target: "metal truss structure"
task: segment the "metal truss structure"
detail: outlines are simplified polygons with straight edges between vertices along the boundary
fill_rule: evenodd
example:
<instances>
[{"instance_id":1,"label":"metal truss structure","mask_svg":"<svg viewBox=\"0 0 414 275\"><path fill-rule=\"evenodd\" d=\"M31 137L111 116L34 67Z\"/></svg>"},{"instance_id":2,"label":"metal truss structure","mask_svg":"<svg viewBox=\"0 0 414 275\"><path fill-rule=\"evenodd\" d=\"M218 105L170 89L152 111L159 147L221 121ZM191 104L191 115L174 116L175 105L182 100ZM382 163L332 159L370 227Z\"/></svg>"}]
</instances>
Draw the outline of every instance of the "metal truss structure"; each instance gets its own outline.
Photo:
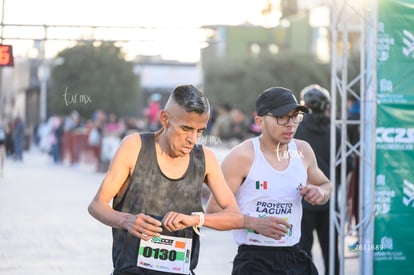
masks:
<instances>
[{"instance_id":1,"label":"metal truss structure","mask_svg":"<svg viewBox=\"0 0 414 275\"><path fill-rule=\"evenodd\" d=\"M331 197L330 206L331 212L330 242L331 252L335 246L334 240L335 236L334 227L338 230L339 239L338 246L340 265L340 274L344 275L345 248L345 237L357 233L360 245L364 246L372 244L374 228L374 194L375 174L376 90L376 58L377 0L365 0L358 4L362 7L356 7L349 1L333 1L331 20L332 50L331 79L331 94L332 98L331 121L331 180L336 183L338 178L341 183L339 187L334 187L333 194L339 194ZM353 223L349 212L348 197L349 181L346 169L346 160L349 155L353 155L359 157L359 214L360 220ZM349 35L354 30L350 30L350 22L356 22L359 27L360 35L360 73L353 79L349 79L350 44ZM369 250L359 250L359 273L366 275L373 274L373 253ZM349 120L347 102L349 97L357 98L361 104L361 115L359 120ZM360 129L360 141L353 145L347 139L347 127L352 124L358 125ZM336 153L335 127L339 127L341 131L341 138L340 151ZM334 274L334 265L333 257L331 257L329 274ZM341 164L341 170L339 174L334 167Z\"/></svg>"}]
</instances>

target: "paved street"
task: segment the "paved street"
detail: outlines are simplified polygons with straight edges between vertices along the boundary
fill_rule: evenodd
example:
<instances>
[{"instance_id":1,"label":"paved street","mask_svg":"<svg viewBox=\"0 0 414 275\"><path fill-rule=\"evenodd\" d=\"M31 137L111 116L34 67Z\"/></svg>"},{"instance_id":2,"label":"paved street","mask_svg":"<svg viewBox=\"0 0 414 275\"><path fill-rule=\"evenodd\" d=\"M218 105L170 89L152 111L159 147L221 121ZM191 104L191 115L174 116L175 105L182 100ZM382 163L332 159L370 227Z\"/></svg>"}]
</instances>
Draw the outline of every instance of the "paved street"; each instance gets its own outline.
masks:
<instances>
[{"instance_id":1,"label":"paved street","mask_svg":"<svg viewBox=\"0 0 414 275\"><path fill-rule=\"evenodd\" d=\"M99 275L110 274L112 268L111 257L111 229L95 220L87 213L87 206L94 195L103 177L103 173L96 173L93 166L84 164L75 167L53 165L50 157L34 148L29 152L25 152L23 163L14 162L10 159L6 160L4 175L0 180L0 274L11 275L55 275L60 274ZM230 274L232 261L236 249L230 232L221 232L205 229L203 231L201 257L197 270L197 275L213 275ZM346 274L358 274L358 258L346 258ZM319 249L315 249L315 262L321 271L322 262ZM227 152L220 148L217 152L219 159Z\"/></svg>"}]
</instances>

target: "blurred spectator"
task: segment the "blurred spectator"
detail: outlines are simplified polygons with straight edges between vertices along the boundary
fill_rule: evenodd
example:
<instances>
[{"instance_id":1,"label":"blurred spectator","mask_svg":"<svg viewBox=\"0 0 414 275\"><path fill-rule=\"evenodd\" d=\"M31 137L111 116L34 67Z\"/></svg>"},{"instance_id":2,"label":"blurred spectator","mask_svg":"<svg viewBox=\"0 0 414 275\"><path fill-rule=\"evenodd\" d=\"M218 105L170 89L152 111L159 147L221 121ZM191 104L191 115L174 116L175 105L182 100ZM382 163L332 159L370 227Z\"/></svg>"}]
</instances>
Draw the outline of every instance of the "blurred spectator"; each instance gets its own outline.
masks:
<instances>
[{"instance_id":1,"label":"blurred spectator","mask_svg":"<svg viewBox=\"0 0 414 275\"><path fill-rule=\"evenodd\" d=\"M105 134L102 140L101 151L101 157L100 155L101 163L101 167L100 171L106 170L110 162L114 156L116 151L119 146L121 142L121 134L117 134L113 133L111 134Z\"/></svg>"},{"instance_id":2,"label":"blurred spectator","mask_svg":"<svg viewBox=\"0 0 414 275\"><path fill-rule=\"evenodd\" d=\"M121 136L124 131L125 127L123 121L119 120L117 116L112 112L108 117L108 119L104 125L100 154L100 163L98 171L106 171L106 170L118 147L121 141Z\"/></svg>"},{"instance_id":3,"label":"blurred spectator","mask_svg":"<svg viewBox=\"0 0 414 275\"><path fill-rule=\"evenodd\" d=\"M48 121L44 120L38 125L35 136L36 135L38 140L37 144L39 148L42 152L49 153L50 151L50 146L49 129L49 125Z\"/></svg>"},{"instance_id":4,"label":"blurred spectator","mask_svg":"<svg viewBox=\"0 0 414 275\"><path fill-rule=\"evenodd\" d=\"M231 138L237 143L246 139L249 131L249 122L246 118L246 116L243 111L237 108L233 108L230 115L231 115Z\"/></svg>"},{"instance_id":5,"label":"blurred spectator","mask_svg":"<svg viewBox=\"0 0 414 275\"><path fill-rule=\"evenodd\" d=\"M0 119L0 177L3 176L3 171L5 156L5 149L6 131L4 125L3 127L3 123Z\"/></svg>"},{"instance_id":6,"label":"blurred spectator","mask_svg":"<svg viewBox=\"0 0 414 275\"><path fill-rule=\"evenodd\" d=\"M13 133L13 122L11 120L4 124L4 126L6 131L5 148L6 152L6 156L14 156L14 152Z\"/></svg>"},{"instance_id":7,"label":"blurred spectator","mask_svg":"<svg viewBox=\"0 0 414 275\"><path fill-rule=\"evenodd\" d=\"M161 95L157 93L153 93L155 94L152 94L149 100L147 108L144 110L144 114L147 119L149 132L150 131L155 131L159 129L160 128L159 121L159 114L161 110L160 102L161 98Z\"/></svg>"},{"instance_id":8,"label":"blurred spectator","mask_svg":"<svg viewBox=\"0 0 414 275\"><path fill-rule=\"evenodd\" d=\"M106 116L104 112L100 110L96 110L87 128L88 132L88 145L92 147L100 147L104 129L104 127L106 120Z\"/></svg>"},{"instance_id":9,"label":"blurred spectator","mask_svg":"<svg viewBox=\"0 0 414 275\"><path fill-rule=\"evenodd\" d=\"M108 115L108 119L107 121L104 125L104 134L106 135L110 135L120 137L124 130L125 126L122 120L120 118L119 120L117 116L115 113L111 113Z\"/></svg>"},{"instance_id":10,"label":"blurred spectator","mask_svg":"<svg viewBox=\"0 0 414 275\"><path fill-rule=\"evenodd\" d=\"M145 130L145 125L143 125L142 121L139 119L135 117L130 117L125 120L125 124L124 131L121 135L121 139L122 139L126 136L133 133L143 131Z\"/></svg>"},{"instance_id":11,"label":"blurred spectator","mask_svg":"<svg viewBox=\"0 0 414 275\"><path fill-rule=\"evenodd\" d=\"M347 103L348 109L348 120L360 120L360 101L354 97L350 96ZM358 143L360 139L360 127L358 123L356 124L348 124L347 128L349 140L352 145L354 145Z\"/></svg>"},{"instance_id":12,"label":"blurred spectator","mask_svg":"<svg viewBox=\"0 0 414 275\"><path fill-rule=\"evenodd\" d=\"M301 103L309 109L309 113L304 115L303 121L298 126L295 136L295 138L307 141L315 152L318 165L325 175L330 179L330 157L331 125L330 119L327 115L328 109L330 105L330 94L326 89L318 85L314 84L306 87L300 92ZM335 230L335 245L333 251L330 250L329 242L330 220L330 207L328 202L323 205L314 205L303 200L303 216L301 226L302 233L300 243L312 259L312 248L314 244L314 231L316 231L320 247L322 252L325 270L325 274L329 274L329 258L334 256L334 266L335 274L339 274L339 261L337 249L338 245L338 239L337 230ZM340 129L336 128L336 135L337 139L336 144L338 150L340 145L339 141L340 135Z\"/></svg>"},{"instance_id":13,"label":"blurred spectator","mask_svg":"<svg viewBox=\"0 0 414 275\"><path fill-rule=\"evenodd\" d=\"M350 216L351 220L350 222L352 225L352 217L356 225L360 224L359 223L359 171L359 158L358 154L353 154L354 159L353 170L350 177L350 181L348 194L348 198L350 206ZM356 121L360 120L360 101L355 97L351 95L348 99L347 106L348 104L348 120L352 121L352 120ZM360 128L359 123L354 124L352 123L348 123L347 130L348 138L351 144L354 146L358 144L360 140ZM349 245L349 249L355 251L359 244L359 239L356 242ZM358 151L361 145L357 145L356 149Z\"/></svg>"},{"instance_id":14,"label":"blurred spectator","mask_svg":"<svg viewBox=\"0 0 414 275\"><path fill-rule=\"evenodd\" d=\"M81 123L80 119L80 115L77 110L73 110L70 114L69 116L65 117L64 126L64 130L65 132L69 132L75 129L80 127Z\"/></svg>"},{"instance_id":15,"label":"blurred spectator","mask_svg":"<svg viewBox=\"0 0 414 275\"><path fill-rule=\"evenodd\" d=\"M309 109L309 114L304 114L303 123L299 124L294 138L301 139L307 141L311 146L315 152L317 162L319 167L326 176L331 180L330 169L330 160L331 153L330 149L331 137L330 100L331 100L329 91L318 85L314 84L306 87L301 91L301 103ZM333 252L329 244L330 218L330 207L329 202L322 205L313 205L303 200L303 211L301 243L306 252L312 257L312 248L314 244L314 230L316 232L322 253L325 270L325 274L329 274L330 263L329 260L332 256L334 260L334 274L339 274L338 237L338 230L334 227L335 238ZM341 131L339 127L335 127L336 147L335 153L340 150L341 142ZM352 165L352 158L348 156L346 166L349 172ZM340 177L336 176L336 190L339 190L340 181ZM336 168L336 174L340 176L340 164Z\"/></svg>"},{"instance_id":16,"label":"blurred spectator","mask_svg":"<svg viewBox=\"0 0 414 275\"><path fill-rule=\"evenodd\" d=\"M35 126L33 130L33 141L35 145L39 147L41 137L40 139L40 137L39 132L42 131L38 129L45 125L46 121L44 120L43 120Z\"/></svg>"},{"instance_id":17,"label":"blurred spectator","mask_svg":"<svg viewBox=\"0 0 414 275\"><path fill-rule=\"evenodd\" d=\"M256 123L255 118L257 114L256 110L255 112L254 111L251 117L249 126L248 131L250 137L259 136L261 134L261 130L259 126Z\"/></svg>"},{"instance_id":18,"label":"blurred spectator","mask_svg":"<svg viewBox=\"0 0 414 275\"><path fill-rule=\"evenodd\" d=\"M80 160L80 156L83 145L80 139L82 131L82 127L80 115L78 111L74 110L69 114L71 115L65 117L64 126L64 142L65 146L64 147L66 150L63 151L69 151L70 161L71 165L77 165Z\"/></svg>"},{"instance_id":19,"label":"blurred spectator","mask_svg":"<svg viewBox=\"0 0 414 275\"><path fill-rule=\"evenodd\" d=\"M213 125L212 126L211 131L211 135L218 137L222 140L225 141L231 139L232 135L232 129L231 125L232 121L231 113L232 107L231 105L227 103L222 103L217 109L217 116Z\"/></svg>"},{"instance_id":20,"label":"blurred spectator","mask_svg":"<svg viewBox=\"0 0 414 275\"><path fill-rule=\"evenodd\" d=\"M25 139L25 126L23 121L20 116L16 117L16 118L14 122L13 133L14 154L14 160L21 161L23 161L23 151Z\"/></svg>"},{"instance_id":21,"label":"blurred spectator","mask_svg":"<svg viewBox=\"0 0 414 275\"><path fill-rule=\"evenodd\" d=\"M214 106L210 106L210 117L206 128L204 132L203 130L203 135L210 135L212 130L212 128L216 120L217 113Z\"/></svg>"},{"instance_id":22,"label":"blurred spectator","mask_svg":"<svg viewBox=\"0 0 414 275\"><path fill-rule=\"evenodd\" d=\"M96 163L97 171L99 171L101 166L101 150L104 128L104 126L106 122L106 115L102 110L98 110L96 111L95 111L91 120L88 131L88 145L92 151L93 157Z\"/></svg>"},{"instance_id":23,"label":"blurred spectator","mask_svg":"<svg viewBox=\"0 0 414 275\"><path fill-rule=\"evenodd\" d=\"M49 119L50 123L50 140L51 148L50 152L53 158L53 163L58 164L62 162L62 155L61 151L63 138L63 119L58 116L53 116Z\"/></svg>"},{"instance_id":24,"label":"blurred spectator","mask_svg":"<svg viewBox=\"0 0 414 275\"><path fill-rule=\"evenodd\" d=\"M231 147L248 137L249 129L249 122L244 113L238 108L232 108L229 104L225 103L219 107L218 111L218 115L214 124L212 127L211 135L218 137L222 141L226 143L226 145Z\"/></svg>"}]
</instances>

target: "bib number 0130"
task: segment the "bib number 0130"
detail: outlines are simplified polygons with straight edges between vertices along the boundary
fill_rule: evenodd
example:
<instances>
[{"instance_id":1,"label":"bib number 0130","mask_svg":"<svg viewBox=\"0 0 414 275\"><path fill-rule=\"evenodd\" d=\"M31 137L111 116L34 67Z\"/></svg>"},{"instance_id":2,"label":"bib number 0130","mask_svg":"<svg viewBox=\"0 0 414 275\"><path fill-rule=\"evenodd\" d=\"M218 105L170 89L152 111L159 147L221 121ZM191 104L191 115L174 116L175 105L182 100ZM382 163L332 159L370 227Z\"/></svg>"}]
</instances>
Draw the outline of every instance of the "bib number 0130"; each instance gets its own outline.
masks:
<instances>
[{"instance_id":1,"label":"bib number 0130","mask_svg":"<svg viewBox=\"0 0 414 275\"><path fill-rule=\"evenodd\" d=\"M177 251L173 250L162 249L158 248L152 248L147 246L143 248L143 252L142 255L147 258L151 258L163 260L175 261L177 257Z\"/></svg>"}]
</instances>

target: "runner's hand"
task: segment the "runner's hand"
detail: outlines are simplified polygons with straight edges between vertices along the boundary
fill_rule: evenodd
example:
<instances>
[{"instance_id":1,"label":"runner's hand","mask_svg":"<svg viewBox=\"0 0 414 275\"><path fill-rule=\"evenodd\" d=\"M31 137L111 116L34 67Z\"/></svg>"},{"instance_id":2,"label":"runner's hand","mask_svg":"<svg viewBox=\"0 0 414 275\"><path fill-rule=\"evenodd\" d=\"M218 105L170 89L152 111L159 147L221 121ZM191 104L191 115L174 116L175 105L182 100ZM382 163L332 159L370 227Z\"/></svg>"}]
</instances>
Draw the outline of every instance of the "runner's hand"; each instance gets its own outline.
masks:
<instances>
[{"instance_id":1,"label":"runner's hand","mask_svg":"<svg viewBox=\"0 0 414 275\"><path fill-rule=\"evenodd\" d=\"M307 185L306 185L300 189L300 194L303 196L304 200L308 202L313 205L317 205L321 204L324 200L324 194L320 189L320 187L313 185L309 184Z\"/></svg>"},{"instance_id":2,"label":"runner's hand","mask_svg":"<svg viewBox=\"0 0 414 275\"><path fill-rule=\"evenodd\" d=\"M254 228L255 232L274 239L279 240L286 235L287 232L290 227L290 224L284 219L279 217L267 216L269 217L264 217L256 218Z\"/></svg>"},{"instance_id":3,"label":"runner's hand","mask_svg":"<svg viewBox=\"0 0 414 275\"><path fill-rule=\"evenodd\" d=\"M164 228L171 232L181 230L191 226L196 225L198 224L199 218L200 217L196 216L187 215L171 211L167 213L164 217L162 221Z\"/></svg>"},{"instance_id":4,"label":"runner's hand","mask_svg":"<svg viewBox=\"0 0 414 275\"><path fill-rule=\"evenodd\" d=\"M159 236L162 231L161 222L154 218L148 215L142 214L136 215L131 215L127 217L126 228L130 234L134 235L141 239L145 240L149 240L154 236Z\"/></svg>"}]
</instances>

